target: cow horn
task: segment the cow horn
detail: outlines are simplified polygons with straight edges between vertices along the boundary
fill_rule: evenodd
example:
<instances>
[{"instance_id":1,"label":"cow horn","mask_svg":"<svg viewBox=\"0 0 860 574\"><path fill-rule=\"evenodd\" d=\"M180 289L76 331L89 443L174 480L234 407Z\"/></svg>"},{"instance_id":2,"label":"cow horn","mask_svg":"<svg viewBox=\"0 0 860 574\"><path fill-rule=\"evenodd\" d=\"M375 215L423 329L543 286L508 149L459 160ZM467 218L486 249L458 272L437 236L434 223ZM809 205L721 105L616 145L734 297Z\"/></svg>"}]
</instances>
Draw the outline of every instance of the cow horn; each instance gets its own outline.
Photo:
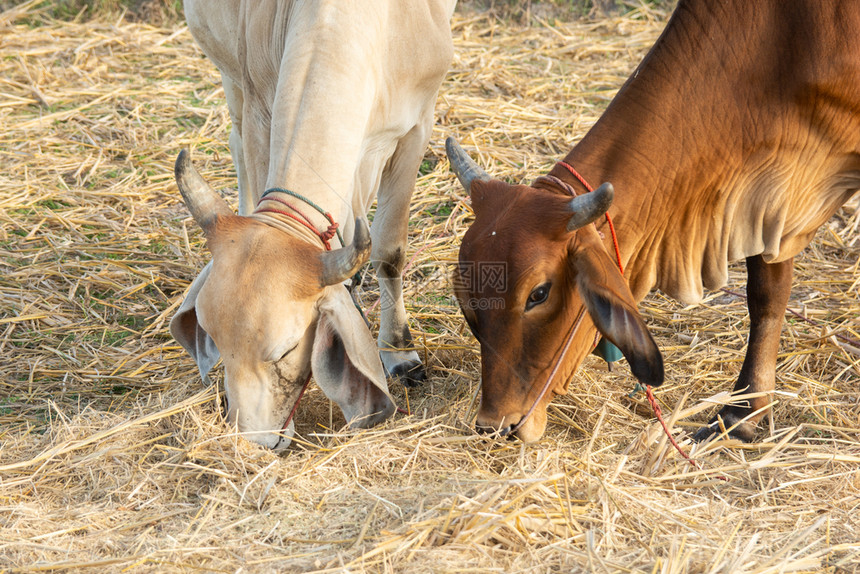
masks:
<instances>
[{"instance_id":1,"label":"cow horn","mask_svg":"<svg viewBox=\"0 0 860 574\"><path fill-rule=\"evenodd\" d=\"M606 182L593 191L574 197L568 204L569 210L573 213L568 222L566 227L567 231L574 231L591 223L599 217L607 212L614 198L614 189L611 183Z\"/></svg>"},{"instance_id":2,"label":"cow horn","mask_svg":"<svg viewBox=\"0 0 860 574\"><path fill-rule=\"evenodd\" d=\"M233 211L227 203L204 179L194 167L190 158L190 152L186 149L182 149L176 160L174 172L178 187L186 206L195 220L205 232L218 215L233 215Z\"/></svg>"},{"instance_id":3,"label":"cow horn","mask_svg":"<svg viewBox=\"0 0 860 574\"><path fill-rule=\"evenodd\" d=\"M342 248L320 254L322 264L322 277L321 282L323 286L333 285L340 283L353 276L369 258L371 247L371 240L369 228L364 218L355 218L355 229L352 243Z\"/></svg>"},{"instance_id":4,"label":"cow horn","mask_svg":"<svg viewBox=\"0 0 860 574\"><path fill-rule=\"evenodd\" d=\"M465 190L471 194L471 185L474 180L487 181L491 179L489 175L479 166L474 162L453 137L446 138L446 149L451 169L458 178Z\"/></svg>"}]
</instances>

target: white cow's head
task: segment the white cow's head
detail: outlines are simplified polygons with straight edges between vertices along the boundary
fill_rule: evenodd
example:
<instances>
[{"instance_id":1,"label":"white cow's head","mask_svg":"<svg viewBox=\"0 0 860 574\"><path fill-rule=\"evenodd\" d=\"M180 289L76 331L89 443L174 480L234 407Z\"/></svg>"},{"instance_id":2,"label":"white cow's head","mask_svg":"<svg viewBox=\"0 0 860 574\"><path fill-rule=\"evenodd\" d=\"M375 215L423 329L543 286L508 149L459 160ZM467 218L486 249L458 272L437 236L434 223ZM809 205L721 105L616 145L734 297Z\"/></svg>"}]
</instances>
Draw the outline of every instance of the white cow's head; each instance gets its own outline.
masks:
<instances>
[{"instance_id":1,"label":"white cow's head","mask_svg":"<svg viewBox=\"0 0 860 574\"><path fill-rule=\"evenodd\" d=\"M282 429L310 372L323 392L339 405L351 426L366 427L388 418L396 408L389 395L377 346L342 282L351 277L368 259L370 251L369 229L363 219L357 219L353 242L346 247L328 252L293 234L253 218L234 215L227 203L207 184L191 164L187 151L181 152L176 163L176 180L188 209L205 234L213 259L193 283L169 330L195 360L204 379L220 357L224 363L228 422L235 423L246 438L274 449L288 446L295 429L292 421Z\"/></svg>"}]
</instances>

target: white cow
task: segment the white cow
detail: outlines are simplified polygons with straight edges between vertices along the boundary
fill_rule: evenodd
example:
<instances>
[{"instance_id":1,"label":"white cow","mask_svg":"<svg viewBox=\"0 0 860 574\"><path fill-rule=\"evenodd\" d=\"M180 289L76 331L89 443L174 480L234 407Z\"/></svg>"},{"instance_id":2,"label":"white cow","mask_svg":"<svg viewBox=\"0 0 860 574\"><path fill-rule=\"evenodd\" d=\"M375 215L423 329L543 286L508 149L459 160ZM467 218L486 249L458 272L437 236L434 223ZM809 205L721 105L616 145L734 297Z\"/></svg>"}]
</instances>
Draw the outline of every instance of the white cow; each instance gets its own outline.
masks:
<instances>
[{"instance_id":1,"label":"white cow","mask_svg":"<svg viewBox=\"0 0 860 574\"><path fill-rule=\"evenodd\" d=\"M187 153L181 153L176 166L177 183L188 208L205 233L213 258L192 284L170 327L172 334L194 358L204 379L219 358L223 359L229 419L248 439L273 448L287 447L294 432L291 412L310 372L323 392L339 405L350 424L364 428L385 419L396 410L385 381L385 372L414 383L425 375L411 339L401 292L409 205L417 171L431 133L436 94L453 56L449 23L455 0L185 0L185 13L192 35L220 70L233 125L230 145L239 180L239 213L238 217L194 169ZM378 273L382 300L380 333L376 343L343 284L370 256ZM332 225L315 207L330 214L348 245L341 247ZM377 197L378 205L371 230L363 218ZM324 239L330 238L332 250L326 252Z\"/></svg>"}]
</instances>

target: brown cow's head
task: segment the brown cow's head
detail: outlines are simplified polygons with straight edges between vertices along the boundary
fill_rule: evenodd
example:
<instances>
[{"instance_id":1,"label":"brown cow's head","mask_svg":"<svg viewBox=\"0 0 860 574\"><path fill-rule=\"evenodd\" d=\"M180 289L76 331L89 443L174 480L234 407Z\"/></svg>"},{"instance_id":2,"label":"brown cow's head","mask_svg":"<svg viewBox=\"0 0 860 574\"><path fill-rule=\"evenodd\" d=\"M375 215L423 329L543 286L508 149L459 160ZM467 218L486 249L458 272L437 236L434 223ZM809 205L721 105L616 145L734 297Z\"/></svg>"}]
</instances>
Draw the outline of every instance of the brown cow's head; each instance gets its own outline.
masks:
<instances>
[{"instance_id":1,"label":"brown cow's head","mask_svg":"<svg viewBox=\"0 0 860 574\"><path fill-rule=\"evenodd\" d=\"M482 350L482 400L477 419L478 430L509 434L534 404L559 357L569 332L584 308L588 315L576 331L547 393L539 402L532 415L515 430L515 435L527 442L538 440L546 428L546 407L554 395L565 393L573 373L596 343L596 330L622 350L636 378L655 387L663 382L662 356L637 311L629 288L591 223L606 212L612 200L613 188L608 184L572 199L548 182L539 180L534 186L512 185L492 179L466 155L451 137L446 144L452 168L471 197L475 221L464 236L454 280L455 291L465 317Z\"/></svg>"},{"instance_id":2,"label":"brown cow's head","mask_svg":"<svg viewBox=\"0 0 860 574\"><path fill-rule=\"evenodd\" d=\"M170 322L171 333L195 359L204 379L220 357L224 362L228 421L235 424L246 438L272 448L287 447L294 432L293 422L282 429L310 371L323 392L340 406L348 422L355 426L368 426L387 418L396 409L387 388L377 346L342 282L353 275L370 255L370 235L365 221L357 218L353 244L331 252L257 218L235 216L225 201L206 183L193 167L186 151L181 152L176 164L177 183L189 210L204 231L213 259L192 285L178 312Z\"/></svg>"}]
</instances>

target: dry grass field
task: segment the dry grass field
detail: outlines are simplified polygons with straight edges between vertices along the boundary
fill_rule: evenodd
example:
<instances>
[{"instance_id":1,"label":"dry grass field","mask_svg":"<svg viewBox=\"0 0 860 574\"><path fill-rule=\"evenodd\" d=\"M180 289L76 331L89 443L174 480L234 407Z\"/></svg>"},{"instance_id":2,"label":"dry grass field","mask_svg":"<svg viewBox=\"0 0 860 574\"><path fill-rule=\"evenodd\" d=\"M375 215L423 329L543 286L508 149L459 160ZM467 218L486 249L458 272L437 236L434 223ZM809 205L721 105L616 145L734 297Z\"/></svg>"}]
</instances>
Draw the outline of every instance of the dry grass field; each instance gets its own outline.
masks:
<instances>
[{"instance_id":1,"label":"dry grass field","mask_svg":"<svg viewBox=\"0 0 860 574\"><path fill-rule=\"evenodd\" d=\"M391 390L410 411L366 432L346 431L340 414L313 385L297 411L297 440L285 453L275 454L240 438L222 419L218 386L204 388L194 364L168 333L167 324L189 283L208 260L202 236L181 202L171 173L177 151L189 145L200 170L235 203L235 177L227 147L229 119L218 74L181 23L156 26L113 18L57 22L28 3L0 15L0 572L620 572L703 573L860 572L860 215L856 200L836 215L797 260L795 285L783 333L774 414L754 445L722 439L694 452L704 469L694 470L669 448L642 394L630 397L634 382L624 365L610 373L597 359L587 359L565 397L552 405L546 437L536 445L482 439L473 433L480 377L478 350L452 298L447 278L471 216L469 203L449 171L442 142L453 134L496 176L524 182L544 172L588 130L663 27L668 14L647 5L622 17L563 21L539 15L508 21L461 9L452 21L456 55L438 101L436 129L416 186L405 294L418 350L430 368L424 388ZM691 451L690 431L706 420L739 371L748 326L744 299L732 293L716 292L700 306L684 307L655 292L640 306L667 360L667 383L656 392L678 440ZM368 272L360 293L371 321L378 321L376 282ZM742 268L735 267L729 290L744 293Z\"/></svg>"}]
</instances>

